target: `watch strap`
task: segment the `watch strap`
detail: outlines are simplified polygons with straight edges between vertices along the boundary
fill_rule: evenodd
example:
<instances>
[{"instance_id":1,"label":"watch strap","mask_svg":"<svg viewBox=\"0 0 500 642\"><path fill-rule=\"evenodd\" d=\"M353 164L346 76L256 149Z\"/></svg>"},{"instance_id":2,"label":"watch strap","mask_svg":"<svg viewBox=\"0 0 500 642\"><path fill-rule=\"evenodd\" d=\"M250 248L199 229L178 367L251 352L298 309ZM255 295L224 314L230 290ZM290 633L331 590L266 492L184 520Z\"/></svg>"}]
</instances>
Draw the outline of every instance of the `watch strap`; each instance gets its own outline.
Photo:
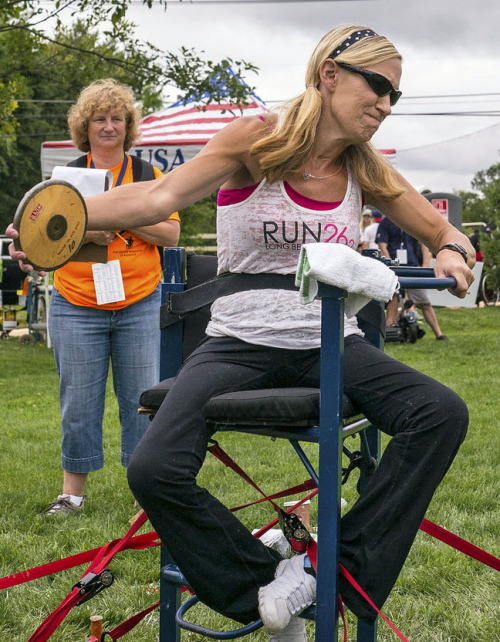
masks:
<instances>
[{"instance_id":1,"label":"watch strap","mask_svg":"<svg viewBox=\"0 0 500 642\"><path fill-rule=\"evenodd\" d=\"M466 249L461 245L457 243L447 243L442 246L439 249L436 254L436 255L443 250L446 249L453 251L454 251L460 254L466 263L467 263L468 258L468 254Z\"/></svg>"}]
</instances>

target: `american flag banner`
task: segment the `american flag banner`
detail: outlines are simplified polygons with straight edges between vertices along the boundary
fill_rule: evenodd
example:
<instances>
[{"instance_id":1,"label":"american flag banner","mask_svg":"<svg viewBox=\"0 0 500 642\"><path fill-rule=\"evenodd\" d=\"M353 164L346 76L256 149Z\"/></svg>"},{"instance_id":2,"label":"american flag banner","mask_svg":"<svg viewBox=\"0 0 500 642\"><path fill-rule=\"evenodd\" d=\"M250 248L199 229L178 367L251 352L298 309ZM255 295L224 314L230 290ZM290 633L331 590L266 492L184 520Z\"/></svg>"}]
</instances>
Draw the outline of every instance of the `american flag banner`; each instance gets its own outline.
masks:
<instances>
[{"instance_id":1,"label":"american flag banner","mask_svg":"<svg viewBox=\"0 0 500 642\"><path fill-rule=\"evenodd\" d=\"M248 103L240 106L230 102L221 104L205 104L200 101L190 101L185 104L181 101L148 116L143 119L140 126L141 137L138 145L183 145L187 144L204 146L209 139L230 122L242 116L261 115L267 111L265 104L254 95Z\"/></svg>"},{"instance_id":2,"label":"american flag banner","mask_svg":"<svg viewBox=\"0 0 500 642\"><path fill-rule=\"evenodd\" d=\"M231 94L226 80L219 75L211 79L211 84L216 86L218 96L227 96L228 102L210 102L210 97L206 91L202 96L182 98L168 107L147 116L142 120L140 128L141 138L139 145L156 145L160 144L175 145L198 145L202 146L207 143L209 139L230 122L243 115L247 116L260 115L267 111L266 105L231 68L227 67L225 71L236 83L247 90L246 104L239 105L231 101Z\"/></svg>"}]
</instances>

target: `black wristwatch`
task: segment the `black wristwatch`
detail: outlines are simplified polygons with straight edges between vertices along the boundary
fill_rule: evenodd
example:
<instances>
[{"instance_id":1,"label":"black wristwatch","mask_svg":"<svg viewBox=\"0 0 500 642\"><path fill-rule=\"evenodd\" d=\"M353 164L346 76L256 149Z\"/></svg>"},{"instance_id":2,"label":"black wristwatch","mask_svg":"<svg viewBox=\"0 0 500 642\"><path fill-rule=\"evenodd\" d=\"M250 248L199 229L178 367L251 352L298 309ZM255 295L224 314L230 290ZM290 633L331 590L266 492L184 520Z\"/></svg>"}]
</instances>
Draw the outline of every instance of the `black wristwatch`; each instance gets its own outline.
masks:
<instances>
[{"instance_id":1,"label":"black wristwatch","mask_svg":"<svg viewBox=\"0 0 500 642\"><path fill-rule=\"evenodd\" d=\"M436 254L437 254L442 250L446 249L454 251L460 254L466 263L467 263L468 258L468 254L466 249L461 245L457 243L446 243L440 248Z\"/></svg>"}]
</instances>

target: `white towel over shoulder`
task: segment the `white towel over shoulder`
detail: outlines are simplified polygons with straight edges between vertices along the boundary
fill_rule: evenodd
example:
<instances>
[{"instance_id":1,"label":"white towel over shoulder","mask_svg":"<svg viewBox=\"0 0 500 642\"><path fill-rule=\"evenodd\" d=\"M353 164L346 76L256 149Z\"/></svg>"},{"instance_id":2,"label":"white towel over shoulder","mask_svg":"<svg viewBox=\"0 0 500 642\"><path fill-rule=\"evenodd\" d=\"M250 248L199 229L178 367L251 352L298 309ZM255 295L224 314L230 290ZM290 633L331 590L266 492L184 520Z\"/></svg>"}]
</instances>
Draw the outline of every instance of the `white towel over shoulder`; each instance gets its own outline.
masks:
<instances>
[{"instance_id":1,"label":"white towel over shoulder","mask_svg":"<svg viewBox=\"0 0 500 642\"><path fill-rule=\"evenodd\" d=\"M318 290L318 281L336 286L347 291L348 295L345 304L345 312L347 317L352 317L372 299L384 302L391 300L398 286L398 279L394 272L382 262L372 258L363 256L358 252L342 244L311 243L302 245L296 275L296 285L300 287L300 294L301 302L305 304L312 302L317 294Z\"/></svg>"}]
</instances>

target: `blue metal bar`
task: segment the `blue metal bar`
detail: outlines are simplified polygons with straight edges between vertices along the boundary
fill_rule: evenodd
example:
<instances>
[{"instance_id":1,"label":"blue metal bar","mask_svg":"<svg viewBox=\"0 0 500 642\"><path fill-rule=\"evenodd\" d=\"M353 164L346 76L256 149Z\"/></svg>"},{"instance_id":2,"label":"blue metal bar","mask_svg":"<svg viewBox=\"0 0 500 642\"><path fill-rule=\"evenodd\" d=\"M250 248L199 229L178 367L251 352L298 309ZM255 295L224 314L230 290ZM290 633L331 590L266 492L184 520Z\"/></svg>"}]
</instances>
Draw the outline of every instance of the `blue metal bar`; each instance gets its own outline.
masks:
<instances>
[{"instance_id":1,"label":"blue metal bar","mask_svg":"<svg viewBox=\"0 0 500 642\"><path fill-rule=\"evenodd\" d=\"M397 276L414 277L435 277L434 268L428 267L428 268L412 266L394 266L390 268Z\"/></svg>"},{"instance_id":2,"label":"blue metal bar","mask_svg":"<svg viewBox=\"0 0 500 642\"><path fill-rule=\"evenodd\" d=\"M185 247L170 247L164 248L163 263L163 283L185 283L185 268L186 264L185 257Z\"/></svg>"},{"instance_id":3,"label":"blue metal bar","mask_svg":"<svg viewBox=\"0 0 500 642\"><path fill-rule=\"evenodd\" d=\"M182 363L183 323L179 321L168 329L161 332L160 345L160 381L176 375ZM166 303L168 292L182 292L185 288L185 248L169 248L164 248L164 260L163 281L161 285L161 305Z\"/></svg>"},{"instance_id":4,"label":"blue metal bar","mask_svg":"<svg viewBox=\"0 0 500 642\"><path fill-rule=\"evenodd\" d=\"M160 642L180 642L180 630L175 621L175 615L181 603L181 595L180 586L169 581L168 575L163 573L164 568L172 567L176 568L166 546L162 546L160 555L161 559L160 564L160 612L159 616L160 632L159 638ZM160 380L175 376L182 362L182 321L166 330L161 332L160 345ZM168 291L182 291L185 287L185 248L164 248L164 259L163 282L161 286L161 302L165 304Z\"/></svg>"},{"instance_id":5,"label":"blue metal bar","mask_svg":"<svg viewBox=\"0 0 500 642\"><path fill-rule=\"evenodd\" d=\"M172 577L172 571L176 569L179 575L181 575L174 563L172 558L168 550L165 546L161 546L160 555L160 584L159 588L160 596L159 619L159 642L180 642L181 636L180 630L176 623L175 616L181 604L181 586L183 583L180 578L176 578L180 581L173 582Z\"/></svg>"},{"instance_id":6,"label":"blue metal bar","mask_svg":"<svg viewBox=\"0 0 500 642\"><path fill-rule=\"evenodd\" d=\"M289 439L290 442L303 464L309 474L317 487L319 487L319 478L316 472L309 459L302 448L299 442L295 439Z\"/></svg>"},{"instance_id":7,"label":"blue metal bar","mask_svg":"<svg viewBox=\"0 0 500 642\"><path fill-rule=\"evenodd\" d=\"M429 278L423 277L419 278L407 277L402 277L398 279L401 287L405 289L446 289L456 287L456 281L454 277L438 278Z\"/></svg>"},{"instance_id":8,"label":"blue metal bar","mask_svg":"<svg viewBox=\"0 0 500 642\"><path fill-rule=\"evenodd\" d=\"M357 629L357 642L376 642L377 638L378 619L373 624L369 624L359 619L358 618Z\"/></svg>"},{"instance_id":9,"label":"blue metal bar","mask_svg":"<svg viewBox=\"0 0 500 642\"><path fill-rule=\"evenodd\" d=\"M232 631L216 631L208 629L202 626L187 622L184 617L188 610L198 603L198 598L192 595L178 610L176 616L176 622L181 628L213 639L224 640L229 640L239 638L250 634L263 626L261 618L248 625Z\"/></svg>"},{"instance_id":10,"label":"blue metal bar","mask_svg":"<svg viewBox=\"0 0 500 642\"><path fill-rule=\"evenodd\" d=\"M318 554L316 616L316 641L338 641L338 603L337 605L339 551L337 545L340 541L340 513L341 489L343 376L343 299L346 293L337 288L320 288L319 294L322 298L321 361L320 369L321 389L319 453L319 476L321 483L318 499Z\"/></svg>"}]
</instances>

